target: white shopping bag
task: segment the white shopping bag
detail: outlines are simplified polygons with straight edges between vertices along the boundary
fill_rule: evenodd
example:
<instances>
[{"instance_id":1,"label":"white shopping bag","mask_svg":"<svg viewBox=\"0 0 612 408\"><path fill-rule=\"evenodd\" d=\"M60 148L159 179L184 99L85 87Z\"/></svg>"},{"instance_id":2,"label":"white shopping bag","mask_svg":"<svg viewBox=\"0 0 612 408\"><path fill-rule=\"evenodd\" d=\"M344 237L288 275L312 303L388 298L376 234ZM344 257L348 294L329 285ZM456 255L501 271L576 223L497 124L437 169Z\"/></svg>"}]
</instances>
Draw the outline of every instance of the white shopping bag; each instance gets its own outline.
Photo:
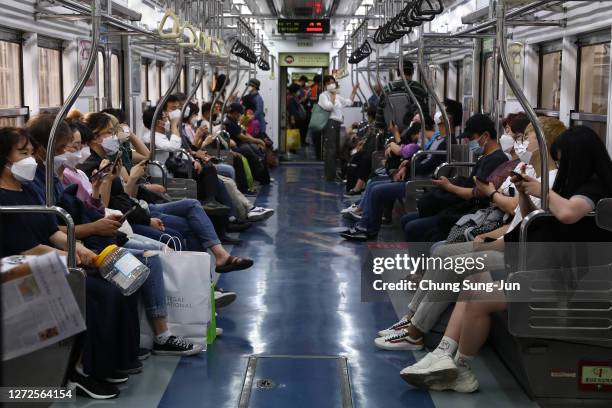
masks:
<instances>
[{"instance_id":1,"label":"white shopping bag","mask_svg":"<svg viewBox=\"0 0 612 408\"><path fill-rule=\"evenodd\" d=\"M159 255L163 269L166 297L168 327L171 333L185 338L195 343L203 345L207 345L207 328L211 318L211 304L210 289L211 285L210 268L211 259L210 255L204 252L178 251L162 251ZM141 347L152 348L152 331L144 310L140 310L140 317Z\"/></svg>"}]
</instances>

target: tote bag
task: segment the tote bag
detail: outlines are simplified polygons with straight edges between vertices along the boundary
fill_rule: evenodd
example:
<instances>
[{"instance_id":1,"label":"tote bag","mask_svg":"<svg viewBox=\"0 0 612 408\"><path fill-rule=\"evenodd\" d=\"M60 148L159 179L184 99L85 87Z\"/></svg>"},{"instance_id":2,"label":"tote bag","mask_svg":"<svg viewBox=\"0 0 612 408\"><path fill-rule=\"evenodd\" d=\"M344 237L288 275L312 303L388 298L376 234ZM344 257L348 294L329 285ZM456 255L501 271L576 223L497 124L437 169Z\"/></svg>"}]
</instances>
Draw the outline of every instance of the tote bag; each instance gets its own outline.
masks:
<instances>
[{"instance_id":1,"label":"tote bag","mask_svg":"<svg viewBox=\"0 0 612 408\"><path fill-rule=\"evenodd\" d=\"M286 132L286 148L292 150L296 150L300 148L301 147L300 136L300 130L295 128L289 128Z\"/></svg>"},{"instance_id":2,"label":"tote bag","mask_svg":"<svg viewBox=\"0 0 612 408\"><path fill-rule=\"evenodd\" d=\"M171 333L187 339L194 343L206 346L208 325L211 320L211 279L210 272L211 258L209 254L204 252L178 251L160 251L158 255L162 265L164 278L168 327ZM140 346L146 348L151 348L153 341L153 333L144 310L140 312Z\"/></svg>"},{"instance_id":3,"label":"tote bag","mask_svg":"<svg viewBox=\"0 0 612 408\"><path fill-rule=\"evenodd\" d=\"M319 132L323 131L328 121L330 116L330 112L323 109L317 104L315 104L312 110L311 117L309 125L309 129Z\"/></svg>"}]
</instances>

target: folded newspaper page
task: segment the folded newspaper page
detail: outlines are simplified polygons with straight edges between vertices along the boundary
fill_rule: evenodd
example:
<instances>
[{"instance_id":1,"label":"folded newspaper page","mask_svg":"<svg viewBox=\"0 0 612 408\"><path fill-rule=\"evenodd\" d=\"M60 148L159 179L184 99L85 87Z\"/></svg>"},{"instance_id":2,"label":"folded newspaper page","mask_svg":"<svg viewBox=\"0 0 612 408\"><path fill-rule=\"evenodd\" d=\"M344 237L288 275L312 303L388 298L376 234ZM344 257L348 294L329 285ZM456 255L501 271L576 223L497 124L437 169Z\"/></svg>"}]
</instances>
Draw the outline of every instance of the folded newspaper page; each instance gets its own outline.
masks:
<instances>
[{"instance_id":1,"label":"folded newspaper page","mask_svg":"<svg viewBox=\"0 0 612 408\"><path fill-rule=\"evenodd\" d=\"M2 303L3 361L24 355L56 343L85 330L85 323L66 278L67 268L56 251L42 256L17 258L11 257L2 259L2 271L0 275L0 281L2 288Z\"/></svg>"}]
</instances>

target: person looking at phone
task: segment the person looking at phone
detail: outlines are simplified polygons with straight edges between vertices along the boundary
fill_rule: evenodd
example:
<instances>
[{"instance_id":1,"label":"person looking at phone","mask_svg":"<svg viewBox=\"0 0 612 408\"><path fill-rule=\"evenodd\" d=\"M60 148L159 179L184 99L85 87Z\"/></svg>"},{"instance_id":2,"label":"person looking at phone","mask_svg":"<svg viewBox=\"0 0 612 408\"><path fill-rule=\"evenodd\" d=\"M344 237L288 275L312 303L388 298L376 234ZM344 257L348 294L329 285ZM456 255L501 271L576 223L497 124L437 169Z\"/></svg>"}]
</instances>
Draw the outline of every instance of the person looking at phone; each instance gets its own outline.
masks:
<instances>
[{"instance_id":1,"label":"person looking at phone","mask_svg":"<svg viewBox=\"0 0 612 408\"><path fill-rule=\"evenodd\" d=\"M515 171L519 171L519 177L510 174L497 190L492 182L486 184L476 181L480 191L493 197L489 207L473 214L466 215L462 222L457 222L456 226L468 226L473 220L471 232L464 228L461 235L449 235L444 242L435 244L431 251L431 256L444 258L451 257L484 258L487 270L504 268L504 235L515 229L522 219L519 203L518 187L514 183L520 178L526 177L526 163L514 161L508 163L516 164ZM422 335L433 328L440 317L456 297L449 293L442 298L423 290L417 290L408 307L408 313L399 321L385 330L379 332L379 337L375 342L378 347L387 350L415 349L415 344L419 346ZM548 146L553 145L557 139L566 129L562 122L555 118L541 117L539 119ZM455 282L462 278L451 272L433 268L424 272L423 279L436 282ZM557 173L554 159L549 158L549 180L553 184ZM536 142L533 126L529 125L525 131L527 139ZM462 242L456 238L464 235L473 235L481 231L472 241ZM501 216L503 223L501 227L494 229L495 221ZM531 197L535 206L539 206L539 200L535 197Z\"/></svg>"},{"instance_id":2,"label":"person looking at phone","mask_svg":"<svg viewBox=\"0 0 612 408\"><path fill-rule=\"evenodd\" d=\"M127 217L135 233L154 239L159 240L164 234L176 232L176 236L184 237L187 242L187 249L194 251L199 251L210 249L215 258L217 272L222 273L249 268L254 263L251 259L232 256L226 251L216 233L212 223L204 211L200 202L193 199L187 199L161 204L148 203L147 208L140 206L138 202L133 199L135 192L129 193L128 189L133 178L138 179L145 174L145 162L142 162L132 168L127 181L125 190L120 176L113 180L109 207L126 213L136 204L139 208ZM102 113L92 113L87 118L87 125L92 131L92 140L84 140L89 144L92 154L79 168L91 177L100 166L103 159L108 158L114 160L113 151L115 155L117 150L111 148L115 145L104 141L111 138L110 130L112 125L107 115ZM127 173L123 168L120 174Z\"/></svg>"}]
</instances>

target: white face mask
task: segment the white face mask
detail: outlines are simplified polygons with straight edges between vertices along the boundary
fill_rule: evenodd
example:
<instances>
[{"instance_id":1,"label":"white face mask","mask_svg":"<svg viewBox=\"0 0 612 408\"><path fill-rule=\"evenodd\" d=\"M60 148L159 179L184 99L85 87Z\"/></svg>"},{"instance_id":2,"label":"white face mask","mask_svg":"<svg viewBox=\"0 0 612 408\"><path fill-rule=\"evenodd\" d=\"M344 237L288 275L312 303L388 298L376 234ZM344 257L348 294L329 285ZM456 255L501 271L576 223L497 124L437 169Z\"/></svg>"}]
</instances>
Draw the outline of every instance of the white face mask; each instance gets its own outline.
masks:
<instances>
[{"instance_id":1,"label":"white face mask","mask_svg":"<svg viewBox=\"0 0 612 408\"><path fill-rule=\"evenodd\" d=\"M335 93L337 91L337 87L335 83L331 83L326 86L326 90L329 92Z\"/></svg>"},{"instance_id":2,"label":"white face mask","mask_svg":"<svg viewBox=\"0 0 612 408\"><path fill-rule=\"evenodd\" d=\"M66 164L68 156L69 153L62 153L64 154L54 156L54 168L57 175L59 169L61 166Z\"/></svg>"},{"instance_id":3,"label":"white face mask","mask_svg":"<svg viewBox=\"0 0 612 408\"><path fill-rule=\"evenodd\" d=\"M84 163L89 157L91 155L89 146L84 146L80 151L80 155L79 164Z\"/></svg>"},{"instance_id":4,"label":"white face mask","mask_svg":"<svg viewBox=\"0 0 612 408\"><path fill-rule=\"evenodd\" d=\"M443 126L442 113L438 111L437 111L434 116L434 123L439 127Z\"/></svg>"},{"instance_id":5,"label":"white face mask","mask_svg":"<svg viewBox=\"0 0 612 408\"><path fill-rule=\"evenodd\" d=\"M198 123L198 119L196 118L194 118L191 122L191 124L193 128L197 128Z\"/></svg>"},{"instance_id":6,"label":"white face mask","mask_svg":"<svg viewBox=\"0 0 612 408\"><path fill-rule=\"evenodd\" d=\"M19 182L23 183L30 182L34 179L36 172L38 166L36 160L32 157L28 157L14 163L9 167L13 175Z\"/></svg>"},{"instance_id":7,"label":"white face mask","mask_svg":"<svg viewBox=\"0 0 612 408\"><path fill-rule=\"evenodd\" d=\"M75 169L78 164L82 163L82 151L75 152L66 152L60 155L54 157L54 163L56 171L63 164L65 168Z\"/></svg>"},{"instance_id":8,"label":"white face mask","mask_svg":"<svg viewBox=\"0 0 612 408\"><path fill-rule=\"evenodd\" d=\"M530 162L532 158L533 153L529 151L525 150L524 151L518 152L517 153L518 156L520 161L526 164L530 164Z\"/></svg>"},{"instance_id":9,"label":"white face mask","mask_svg":"<svg viewBox=\"0 0 612 408\"><path fill-rule=\"evenodd\" d=\"M176 109L172 111L169 114L170 119L177 119L181 117L181 111L180 109Z\"/></svg>"},{"instance_id":10,"label":"white face mask","mask_svg":"<svg viewBox=\"0 0 612 408\"><path fill-rule=\"evenodd\" d=\"M254 87L252 86L248 86L247 88L247 92L250 93L252 93L254 91Z\"/></svg>"},{"instance_id":11,"label":"white face mask","mask_svg":"<svg viewBox=\"0 0 612 408\"><path fill-rule=\"evenodd\" d=\"M509 153L513 148L515 143L513 138L510 135L504 134L500 137L499 142L500 144L502 149L505 153Z\"/></svg>"},{"instance_id":12,"label":"white face mask","mask_svg":"<svg viewBox=\"0 0 612 408\"><path fill-rule=\"evenodd\" d=\"M529 143L527 140L521 142L517 140L517 141L514 142L514 149L518 156L519 153L526 151L527 147Z\"/></svg>"},{"instance_id":13,"label":"white face mask","mask_svg":"<svg viewBox=\"0 0 612 408\"><path fill-rule=\"evenodd\" d=\"M104 150L107 155L113 155L117 153L119 149L119 141L116 135L112 135L111 137L104 138L101 144Z\"/></svg>"}]
</instances>

